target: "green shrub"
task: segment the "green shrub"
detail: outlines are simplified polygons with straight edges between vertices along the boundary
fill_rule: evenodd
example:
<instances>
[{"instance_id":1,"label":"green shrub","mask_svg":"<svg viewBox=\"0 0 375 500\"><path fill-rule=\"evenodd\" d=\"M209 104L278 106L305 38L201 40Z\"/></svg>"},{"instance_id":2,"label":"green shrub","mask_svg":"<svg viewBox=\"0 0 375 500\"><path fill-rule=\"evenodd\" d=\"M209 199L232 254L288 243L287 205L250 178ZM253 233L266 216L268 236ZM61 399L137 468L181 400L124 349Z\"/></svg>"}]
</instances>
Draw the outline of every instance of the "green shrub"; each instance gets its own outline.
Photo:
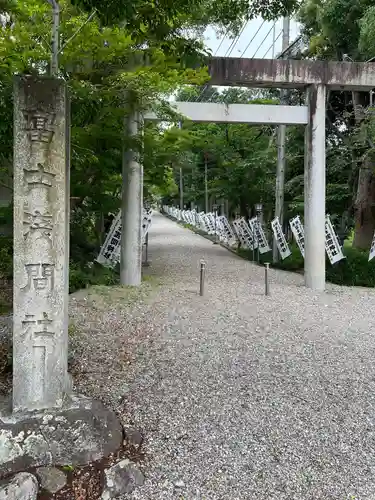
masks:
<instances>
[{"instance_id":1,"label":"green shrub","mask_svg":"<svg viewBox=\"0 0 375 500\"><path fill-rule=\"evenodd\" d=\"M352 286L375 287L375 261L368 262L368 251L363 251L350 247L344 247L343 251L346 258L333 265L332 266L327 257L326 264L326 280L331 283L348 286ZM266 254L260 255L260 263L270 262L272 267L294 272L303 271L304 267L304 260L297 246L293 243L290 247L292 254L287 258L274 264L272 262L272 256L270 252ZM249 260L253 260L253 252L247 249L239 248L237 253L241 256Z\"/></svg>"},{"instance_id":2,"label":"green shrub","mask_svg":"<svg viewBox=\"0 0 375 500\"><path fill-rule=\"evenodd\" d=\"M69 287L70 293L90 285L110 285L118 283L118 274L116 270L108 269L96 263L90 266L86 262L90 262L90 258L94 259L95 251L91 245L87 245L84 249L86 252L82 251L82 245L79 249L73 243L72 248L76 251L74 262L72 258L70 264ZM13 242L11 237L0 236L0 314L7 312L11 307L11 292L9 296L8 290L4 288L2 284L12 280L13 270ZM80 257L79 261L75 260Z\"/></svg>"},{"instance_id":3,"label":"green shrub","mask_svg":"<svg viewBox=\"0 0 375 500\"><path fill-rule=\"evenodd\" d=\"M368 261L368 251L363 251L353 248L344 247L344 253L346 258L333 265L327 262L326 273L326 280L341 285L353 286L374 287L375 285L375 262L371 261Z\"/></svg>"},{"instance_id":4,"label":"green shrub","mask_svg":"<svg viewBox=\"0 0 375 500\"><path fill-rule=\"evenodd\" d=\"M13 242L12 237L4 236L0 236L0 279L4 279L6 280L12 278L13 270Z\"/></svg>"},{"instance_id":5,"label":"green shrub","mask_svg":"<svg viewBox=\"0 0 375 500\"><path fill-rule=\"evenodd\" d=\"M285 270L292 271L296 272L304 269L304 260L297 246L293 245L289 245L292 253L286 260L275 263L272 263L272 251L265 254L259 254L259 263L262 264L269 262L272 267ZM255 253L251 250L239 247L237 251L238 254L242 257L252 261L255 259L256 262L258 258L256 250Z\"/></svg>"},{"instance_id":6,"label":"green shrub","mask_svg":"<svg viewBox=\"0 0 375 500\"><path fill-rule=\"evenodd\" d=\"M73 294L73 292L91 285L101 285L110 286L118 283L118 274L117 270L108 269L94 262L92 266L71 262L69 274L69 292Z\"/></svg>"}]
</instances>

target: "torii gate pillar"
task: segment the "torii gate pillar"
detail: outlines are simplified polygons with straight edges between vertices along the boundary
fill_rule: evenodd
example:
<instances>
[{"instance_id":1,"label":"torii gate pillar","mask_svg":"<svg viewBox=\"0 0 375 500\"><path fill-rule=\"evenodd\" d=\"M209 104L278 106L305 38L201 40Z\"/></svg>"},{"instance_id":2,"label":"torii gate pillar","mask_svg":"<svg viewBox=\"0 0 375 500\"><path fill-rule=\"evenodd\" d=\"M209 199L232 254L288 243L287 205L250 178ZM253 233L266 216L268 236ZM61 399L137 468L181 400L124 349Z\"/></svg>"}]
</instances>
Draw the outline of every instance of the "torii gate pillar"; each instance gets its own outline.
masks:
<instances>
[{"instance_id":1,"label":"torii gate pillar","mask_svg":"<svg viewBox=\"0 0 375 500\"><path fill-rule=\"evenodd\" d=\"M309 112L309 122L306 128L305 137L305 178L304 187L305 191L304 200L305 250L305 286L314 290L322 292L325 288L325 192L326 182L325 125L326 99L326 86L322 84L310 86L307 91L307 101Z\"/></svg>"},{"instance_id":2,"label":"torii gate pillar","mask_svg":"<svg viewBox=\"0 0 375 500\"><path fill-rule=\"evenodd\" d=\"M143 203L143 167L139 152L130 149L123 152L122 210L121 213L122 219L121 242L120 275L120 281L121 285L130 286L141 286L142 256L142 225ZM126 119L126 127L128 135L133 141L139 132L141 119L138 111L133 110Z\"/></svg>"}]
</instances>

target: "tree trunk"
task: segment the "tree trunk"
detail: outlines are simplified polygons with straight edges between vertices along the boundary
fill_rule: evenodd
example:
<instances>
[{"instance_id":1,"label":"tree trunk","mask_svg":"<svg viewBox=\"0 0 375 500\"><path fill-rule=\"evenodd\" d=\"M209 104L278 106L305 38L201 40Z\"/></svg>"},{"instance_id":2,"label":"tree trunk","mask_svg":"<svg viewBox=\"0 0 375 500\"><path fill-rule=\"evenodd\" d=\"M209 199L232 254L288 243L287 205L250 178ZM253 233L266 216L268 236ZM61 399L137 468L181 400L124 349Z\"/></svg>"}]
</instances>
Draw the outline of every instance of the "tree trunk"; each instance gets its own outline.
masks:
<instances>
[{"instance_id":1,"label":"tree trunk","mask_svg":"<svg viewBox=\"0 0 375 500\"><path fill-rule=\"evenodd\" d=\"M240 200L239 207L240 211L240 215L241 217L245 217L246 219L249 217L248 206L246 200L241 197Z\"/></svg>"},{"instance_id":2,"label":"tree trunk","mask_svg":"<svg viewBox=\"0 0 375 500\"><path fill-rule=\"evenodd\" d=\"M353 247L361 249L370 249L375 227L375 215L374 211L375 203L375 184L373 155L371 151L368 151L363 160L359 170L358 178L357 193L354 205L354 219L355 223L354 232ZM367 94L360 92L353 92L352 94L355 119L357 125L363 120Z\"/></svg>"},{"instance_id":3,"label":"tree trunk","mask_svg":"<svg viewBox=\"0 0 375 500\"><path fill-rule=\"evenodd\" d=\"M95 225L95 229L98 245L102 245L104 241L105 231L105 226L104 215L101 211L96 217Z\"/></svg>"},{"instance_id":4,"label":"tree trunk","mask_svg":"<svg viewBox=\"0 0 375 500\"><path fill-rule=\"evenodd\" d=\"M361 249L369 249L371 244L375 229L375 186L374 165L370 158L366 158L360 168L359 173L357 193L355 204L355 230L354 234L353 247Z\"/></svg>"}]
</instances>

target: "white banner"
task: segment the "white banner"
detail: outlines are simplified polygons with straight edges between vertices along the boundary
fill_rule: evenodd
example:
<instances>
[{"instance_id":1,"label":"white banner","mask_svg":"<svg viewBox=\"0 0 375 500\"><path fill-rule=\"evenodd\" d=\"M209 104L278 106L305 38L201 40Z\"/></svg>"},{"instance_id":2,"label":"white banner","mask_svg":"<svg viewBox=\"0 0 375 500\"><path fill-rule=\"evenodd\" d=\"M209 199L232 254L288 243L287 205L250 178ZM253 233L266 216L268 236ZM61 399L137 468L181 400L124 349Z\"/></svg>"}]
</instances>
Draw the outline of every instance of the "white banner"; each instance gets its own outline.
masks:
<instances>
[{"instance_id":1,"label":"white banner","mask_svg":"<svg viewBox=\"0 0 375 500\"><path fill-rule=\"evenodd\" d=\"M301 221L299 216L297 216L292 219L289 222L291 229L298 246L303 257L304 257L304 228Z\"/></svg>"},{"instance_id":2,"label":"white banner","mask_svg":"<svg viewBox=\"0 0 375 500\"><path fill-rule=\"evenodd\" d=\"M101 248L96 261L104 266L113 268L120 260L121 240L121 232L122 228L121 221L121 209L113 220L109 231L104 243ZM142 232L142 243L144 243L147 234L150 228L152 219L152 210L143 209Z\"/></svg>"},{"instance_id":3,"label":"white banner","mask_svg":"<svg viewBox=\"0 0 375 500\"><path fill-rule=\"evenodd\" d=\"M326 252L330 261L332 265L346 257L343 254L341 245L340 244L336 233L330 219L330 215L326 215L325 226L325 244Z\"/></svg>"},{"instance_id":4,"label":"white banner","mask_svg":"<svg viewBox=\"0 0 375 500\"><path fill-rule=\"evenodd\" d=\"M257 242L259 247L259 253L263 254L268 252L271 250L270 248L263 229L261 224L258 218L257 217L253 217L253 218L249 220L249 224L252 229L254 237L254 238Z\"/></svg>"},{"instance_id":5,"label":"white banner","mask_svg":"<svg viewBox=\"0 0 375 500\"><path fill-rule=\"evenodd\" d=\"M250 227L247 223L244 217L237 219L232 223L235 229L242 246L251 250L257 247L256 241L254 237L253 233Z\"/></svg>"},{"instance_id":6,"label":"white banner","mask_svg":"<svg viewBox=\"0 0 375 500\"><path fill-rule=\"evenodd\" d=\"M271 223L271 225L274 235L276 243L278 249L282 259L284 260L286 258L291 255L291 251L290 250L284 234L278 217L276 217Z\"/></svg>"},{"instance_id":7,"label":"white banner","mask_svg":"<svg viewBox=\"0 0 375 500\"><path fill-rule=\"evenodd\" d=\"M104 243L101 248L98 256L96 261L101 264L108 267L113 267L116 263L116 259L115 255L117 254L118 247L120 247L121 233L121 212L120 210L113 220L111 226Z\"/></svg>"},{"instance_id":8,"label":"white banner","mask_svg":"<svg viewBox=\"0 0 375 500\"><path fill-rule=\"evenodd\" d=\"M369 254L369 258L368 261L370 261L374 258L375 254L375 232L374 234L370 250Z\"/></svg>"}]
</instances>

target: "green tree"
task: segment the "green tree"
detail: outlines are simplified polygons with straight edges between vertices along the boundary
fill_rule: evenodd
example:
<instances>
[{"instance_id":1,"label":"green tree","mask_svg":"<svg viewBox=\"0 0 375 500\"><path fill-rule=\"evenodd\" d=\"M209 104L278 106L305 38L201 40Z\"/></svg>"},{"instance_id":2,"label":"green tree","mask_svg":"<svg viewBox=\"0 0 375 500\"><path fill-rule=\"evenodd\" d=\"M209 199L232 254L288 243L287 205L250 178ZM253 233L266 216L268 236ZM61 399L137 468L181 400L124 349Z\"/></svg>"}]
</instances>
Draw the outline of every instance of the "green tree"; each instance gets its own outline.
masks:
<instances>
[{"instance_id":1,"label":"green tree","mask_svg":"<svg viewBox=\"0 0 375 500\"><path fill-rule=\"evenodd\" d=\"M348 208L345 216L349 221L354 218L354 233L353 246L366 249L370 247L375 228L375 186L373 152L374 137L373 114L365 111L371 102L369 92L330 92L328 97L327 114L331 144L328 145L328 151L334 150L333 156L342 160L337 167L337 191L347 200ZM306 0L301 7L300 16L303 27L303 33L310 43L309 57L324 59L355 60L363 61L375 56L375 41L373 30L375 16L373 3L369 0L354 2L347 0L329 0L325 2L318 0Z\"/></svg>"}]
</instances>

